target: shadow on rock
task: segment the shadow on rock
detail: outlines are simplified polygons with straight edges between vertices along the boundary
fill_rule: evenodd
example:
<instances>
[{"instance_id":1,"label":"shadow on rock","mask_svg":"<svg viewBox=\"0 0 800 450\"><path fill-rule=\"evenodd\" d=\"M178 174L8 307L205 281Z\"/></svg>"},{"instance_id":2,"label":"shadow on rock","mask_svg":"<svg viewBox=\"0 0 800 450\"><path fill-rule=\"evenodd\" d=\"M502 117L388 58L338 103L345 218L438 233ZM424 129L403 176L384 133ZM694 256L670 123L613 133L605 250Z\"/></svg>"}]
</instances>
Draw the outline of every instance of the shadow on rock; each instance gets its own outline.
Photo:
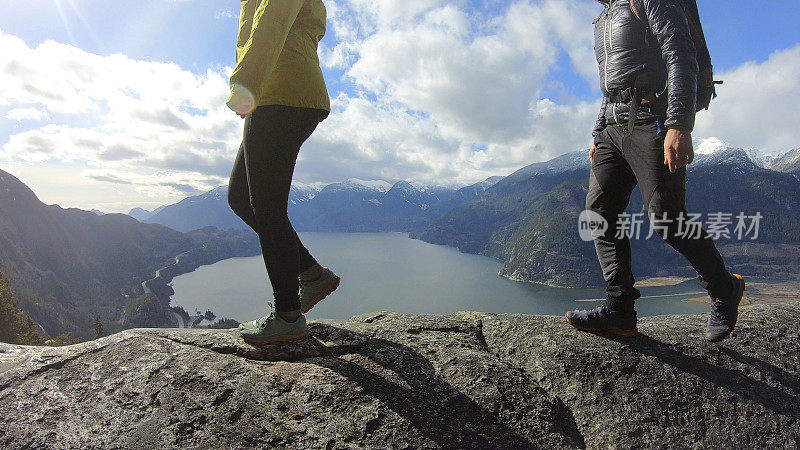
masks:
<instances>
[{"instance_id":1,"label":"shadow on rock","mask_svg":"<svg viewBox=\"0 0 800 450\"><path fill-rule=\"evenodd\" d=\"M796 394L800 395L800 378L791 373L784 370L774 365L754 357L748 356L729 348L720 346L718 349L732 359L749 366L757 370L764 375L768 376L777 381L785 387L791 390Z\"/></svg>"},{"instance_id":2,"label":"shadow on rock","mask_svg":"<svg viewBox=\"0 0 800 450\"><path fill-rule=\"evenodd\" d=\"M742 397L750 400L778 414L800 420L800 398L748 376L741 371L711 364L704 359L689 355L677 350L672 346L639 332L635 338L621 338L604 335L605 337L623 344L645 355L654 357L663 363L667 364L682 372L698 377L717 386L728 390ZM734 350L720 345L718 349L733 360L750 367L773 379L782 386L797 394L800 387L800 381L796 376L773 365L752 357L746 356Z\"/></svg>"},{"instance_id":3,"label":"shadow on rock","mask_svg":"<svg viewBox=\"0 0 800 450\"><path fill-rule=\"evenodd\" d=\"M365 335L329 325L312 324L312 338L301 344L283 344L261 348L265 354L297 354L287 348L298 345L303 347L307 357L302 358L302 362L319 366L335 372L359 386L365 395L376 399L412 425L419 433L442 448L502 448L506 449L529 448L542 448L542 442L528 438L499 419L499 412L492 412L453 386L439 373L430 360L409 346L386 339ZM549 434L556 437L548 442L547 447L586 448L572 416L562 417L565 411L553 404L551 417L544 418L553 424ZM489 381L476 379L474 389L480 391L480 383ZM514 406L508 398L501 406L510 408ZM381 427L380 419L374 419L378 422L370 424L371 428Z\"/></svg>"}]
</instances>

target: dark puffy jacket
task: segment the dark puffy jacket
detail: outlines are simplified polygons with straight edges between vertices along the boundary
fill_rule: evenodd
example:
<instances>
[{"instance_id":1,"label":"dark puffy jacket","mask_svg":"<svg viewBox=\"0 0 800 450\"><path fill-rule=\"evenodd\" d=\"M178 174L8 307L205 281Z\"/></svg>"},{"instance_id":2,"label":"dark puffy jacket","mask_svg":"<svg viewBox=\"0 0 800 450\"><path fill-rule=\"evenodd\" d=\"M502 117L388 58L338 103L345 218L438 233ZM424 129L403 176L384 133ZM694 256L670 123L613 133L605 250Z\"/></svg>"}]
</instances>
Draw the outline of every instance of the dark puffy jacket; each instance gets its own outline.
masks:
<instances>
[{"instance_id":1,"label":"dark puffy jacket","mask_svg":"<svg viewBox=\"0 0 800 450\"><path fill-rule=\"evenodd\" d=\"M644 7L639 13L646 17L648 24L643 23L632 10L629 0L613 0L609 6L607 1L598 0L608 5L595 23L595 49L600 71L601 83L604 99L593 135L597 135L610 123L628 123L629 96L621 95L624 90L634 87L637 80L642 81L641 74L646 74L647 83L643 90L650 93L651 101L646 108L641 108L636 120L642 120L655 115L661 118L664 128L679 127L691 131L694 126L698 68L695 50L686 16L679 0L645 0L638 2L639 8Z\"/></svg>"}]
</instances>

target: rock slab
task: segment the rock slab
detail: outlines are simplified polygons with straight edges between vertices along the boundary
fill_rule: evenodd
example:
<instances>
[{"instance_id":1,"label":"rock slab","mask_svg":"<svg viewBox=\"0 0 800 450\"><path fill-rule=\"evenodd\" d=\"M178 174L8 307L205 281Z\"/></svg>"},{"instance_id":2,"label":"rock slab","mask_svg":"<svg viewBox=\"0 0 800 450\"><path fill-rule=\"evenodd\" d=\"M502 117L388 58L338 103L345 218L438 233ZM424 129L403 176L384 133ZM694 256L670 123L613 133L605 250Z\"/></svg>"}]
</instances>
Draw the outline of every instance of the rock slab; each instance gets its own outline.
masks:
<instances>
[{"instance_id":1,"label":"rock slab","mask_svg":"<svg viewBox=\"0 0 800 450\"><path fill-rule=\"evenodd\" d=\"M0 345L0 447L9 448L463 448L800 448L800 303L755 306L744 310L734 336L720 345L703 341L703 316L654 317L640 321L640 335L632 339L615 339L574 331L559 317L470 313L436 316L377 313L353 317L349 322L324 321L311 324L313 337L303 343L255 348L242 343L234 330L135 329L75 346L55 348Z\"/></svg>"}]
</instances>

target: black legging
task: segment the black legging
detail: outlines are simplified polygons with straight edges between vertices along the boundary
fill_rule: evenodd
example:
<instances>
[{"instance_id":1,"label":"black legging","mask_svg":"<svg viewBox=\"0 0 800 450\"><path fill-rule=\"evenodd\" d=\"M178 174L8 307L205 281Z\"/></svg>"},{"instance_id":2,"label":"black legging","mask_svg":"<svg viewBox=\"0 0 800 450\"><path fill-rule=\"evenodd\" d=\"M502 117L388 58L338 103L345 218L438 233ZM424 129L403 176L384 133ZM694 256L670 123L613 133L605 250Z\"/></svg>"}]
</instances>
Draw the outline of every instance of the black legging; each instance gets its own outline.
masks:
<instances>
[{"instance_id":1,"label":"black legging","mask_svg":"<svg viewBox=\"0 0 800 450\"><path fill-rule=\"evenodd\" d=\"M301 146L313 132L320 121L327 117L328 112L323 110L275 105L259 107L245 119L243 140L235 160L229 183L228 201L233 211L258 234L268 275L273 288L276 310L280 312L294 311L300 309L298 294L299 286L298 275L315 265L316 261L302 244L291 224L287 214L288 200L295 163Z\"/></svg>"}]
</instances>

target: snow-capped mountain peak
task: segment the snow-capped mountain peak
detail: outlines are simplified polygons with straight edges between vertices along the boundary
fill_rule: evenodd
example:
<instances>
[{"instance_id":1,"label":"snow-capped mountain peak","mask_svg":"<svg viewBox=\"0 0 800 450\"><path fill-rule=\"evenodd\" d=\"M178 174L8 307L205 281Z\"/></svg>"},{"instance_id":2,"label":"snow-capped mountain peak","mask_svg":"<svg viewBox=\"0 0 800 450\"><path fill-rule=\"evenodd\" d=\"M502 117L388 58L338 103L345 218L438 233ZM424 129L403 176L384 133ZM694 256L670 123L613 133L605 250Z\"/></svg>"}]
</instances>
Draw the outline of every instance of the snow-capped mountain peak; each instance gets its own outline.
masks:
<instances>
[{"instance_id":1,"label":"snow-capped mountain peak","mask_svg":"<svg viewBox=\"0 0 800 450\"><path fill-rule=\"evenodd\" d=\"M707 155L735 148L716 137L705 138L699 138L695 137L693 140L695 154L700 155Z\"/></svg>"},{"instance_id":2,"label":"snow-capped mountain peak","mask_svg":"<svg viewBox=\"0 0 800 450\"><path fill-rule=\"evenodd\" d=\"M205 195L208 198L224 199L227 198L228 186L226 185L222 185L207 192Z\"/></svg>"},{"instance_id":3,"label":"snow-capped mountain peak","mask_svg":"<svg viewBox=\"0 0 800 450\"><path fill-rule=\"evenodd\" d=\"M384 193L388 191L392 188L392 184L386 181L382 180L363 180L356 178L350 178L342 184L346 187L356 188L366 188L372 190L376 190L382 193Z\"/></svg>"},{"instance_id":4,"label":"snow-capped mountain peak","mask_svg":"<svg viewBox=\"0 0 800 450\"><path fill-rule=\"evenodd\" d=\"M397 190L409 193L419 193L425 190L427 187L418 188L412 183L405 181L399 181L392 186L392 190Z\"/></svg>"},{"instance_id":5,"label":"snow-capped mountain peak","mask_svg":"<svg viewBox=\"0 0 800 450\"><path fill-rule=\"evenodd\" d=\"M412 181L408 183L412 186L412 187L421 192L423 192L427 190L432 188L433 187L429 184L422 183L417 181Z\"/></svg>"},{"instance_id":6,"label":"snow-capped mountain peak","mask_svg":"<svg viewBox=\"0 0 800 450\"><path fill-rule=\"evenodd\" d=\"M735 147L714 136L709 138L694 138L693 141L696 156L700 159L729 152L743 152L752 163L761 168L771 169L778 158L755 148L741 148Z\"/></svg>"},{"instance_id":7,"label":"snow-capped mountain peak","mask_svg":"<svg viewBox=\"0 0 800 450\"><path fill-rule=\"evenodd\" d=\"M292 182L291 186L290 197L292 198L292 202L296 203L297 200L301 198L309 200L314 198L322 189L318 184L311 184L299 182Z\"/></svg>"},{"instance_id":8,"label":"snow-capped mountain peak","mask_svg":"<svg viewBox=\"0 0 800 450\"><path fill-rule=\"evenodd\" d=\"M783 155L777 158L773 166L773 169L778 171L790 173L800 173L800 148L789 151Z\"/></svg>"}]
</instances>

